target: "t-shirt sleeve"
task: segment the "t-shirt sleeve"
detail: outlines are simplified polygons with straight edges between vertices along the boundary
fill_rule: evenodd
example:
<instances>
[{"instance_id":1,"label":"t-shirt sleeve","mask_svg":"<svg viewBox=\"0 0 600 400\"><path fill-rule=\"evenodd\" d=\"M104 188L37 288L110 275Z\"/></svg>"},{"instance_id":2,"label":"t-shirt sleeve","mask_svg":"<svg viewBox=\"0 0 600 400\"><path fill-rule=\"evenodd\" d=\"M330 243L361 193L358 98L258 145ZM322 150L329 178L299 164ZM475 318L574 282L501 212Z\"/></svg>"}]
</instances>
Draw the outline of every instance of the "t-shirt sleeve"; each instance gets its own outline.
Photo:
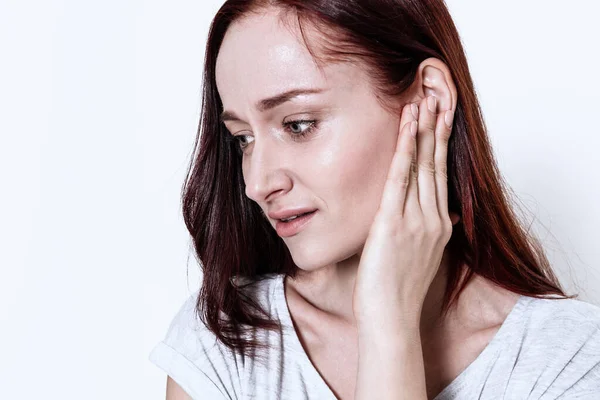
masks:
<instances>
[{"instance_id":1,"label":"t-shirt sleeve","mask_svg":"<svg viewBox=\"0 0 600 400\"><path fill-rule=\"evenodd\" d=\"M567 400L574 399L595 400L600 399L600 324L590 328L590 334L569 361L560 375L563 375L562 379L557 379L554 384L561 385L560 388L566 387L563 394L557 398Z\"/></svg>"},{"instance_id":2,"label":"t-shirt sleeve","mask_svg":"<svg viewBox=\"0 0 600 400\"><path fill-rule=\"evenodd\" d=\"M216 336L205 327L195 314L196 296L190 296L185 302L171 322L165 338L154 347L149 356L149 360L160 368L194 399L210 400L241 399L241 384L243 371L238 359L221 343L216 341Z\"/></svg>"},{"instance_id":3,"label":"t-shirt sleeve","mask_svg":"<svg viewBox=\"0 0 600 400\"><path fill-rule=\"evenodd\" d=\"M560 399L564 400L579 399L600 399L600 308L587 304L577 302L572 309L558 312L551 318L545 320L543 324L538 324L538 335L533 335L528 338L529 344L524 360L538 362L523 362L513 371L511 389L516 389L521 385L523 390L516 390L511 393L529 394L527 398L533 400ZM528 376L527 386L533 383L529 390L525 386L525 382L519 382L519 376ZM523 368L529 369L528 374Z\"/></svg>"}]
</instances>

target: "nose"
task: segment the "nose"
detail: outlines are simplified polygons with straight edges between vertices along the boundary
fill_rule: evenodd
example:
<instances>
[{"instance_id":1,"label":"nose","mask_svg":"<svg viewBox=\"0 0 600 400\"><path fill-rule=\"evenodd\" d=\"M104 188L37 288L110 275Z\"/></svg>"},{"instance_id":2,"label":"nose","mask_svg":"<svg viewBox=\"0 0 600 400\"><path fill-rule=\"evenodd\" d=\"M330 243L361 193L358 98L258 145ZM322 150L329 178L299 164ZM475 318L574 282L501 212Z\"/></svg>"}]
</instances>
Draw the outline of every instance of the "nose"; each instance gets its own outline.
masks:
<instances>
[{"instance_id":1,"label":"nose","mask_svg":"<svg viewBox=\"0 0 600 400\"><path fill-rule=\"evenodd\" d=\"M266 134L261 136L255 136L251 153L248 157L244 170L244 178L246 186L245 190L246 196L259 204L263 204L287 192L291 189L292 185L286 166L286 159L284 155L284 149L277 143L277 139Z\"/></svg>"}]
</instances>

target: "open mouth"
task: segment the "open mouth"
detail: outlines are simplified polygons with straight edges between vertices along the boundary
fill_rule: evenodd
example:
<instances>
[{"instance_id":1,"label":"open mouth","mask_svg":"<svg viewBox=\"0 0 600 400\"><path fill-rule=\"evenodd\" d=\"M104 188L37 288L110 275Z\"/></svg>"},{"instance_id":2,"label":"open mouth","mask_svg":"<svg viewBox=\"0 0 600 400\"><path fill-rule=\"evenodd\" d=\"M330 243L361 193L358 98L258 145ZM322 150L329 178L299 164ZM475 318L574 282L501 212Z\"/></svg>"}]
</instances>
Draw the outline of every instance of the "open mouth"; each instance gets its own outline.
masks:
<instances>
[{"instance_id":1,"label":"open mouth","mask_svg":"<svg viewBox=\"0 0 600 400\"><path fill-rule=\"evenodd\" d=\"M301 214L298 215L298 216L287 218L289 219L282 219L279 221L286 223L284 222L289 222L302 217L306 215L308 215L313 213L317 210L313 210L313 211Z\"/></svg>"},{"instance_id":2,"label":"open mouth","mask_svg":"<svg viewBox=\"0 0 600 400\"><path fill-rule=\"evenodd\" d=\"M310 212L302 214L294 218L287 220L278 220L276 224L276 230L278 235L282 237L286 237L294 235L300 232L301 230L313 217L316 214L317 210L315 210Z\"/></svg>"}]
</instances>

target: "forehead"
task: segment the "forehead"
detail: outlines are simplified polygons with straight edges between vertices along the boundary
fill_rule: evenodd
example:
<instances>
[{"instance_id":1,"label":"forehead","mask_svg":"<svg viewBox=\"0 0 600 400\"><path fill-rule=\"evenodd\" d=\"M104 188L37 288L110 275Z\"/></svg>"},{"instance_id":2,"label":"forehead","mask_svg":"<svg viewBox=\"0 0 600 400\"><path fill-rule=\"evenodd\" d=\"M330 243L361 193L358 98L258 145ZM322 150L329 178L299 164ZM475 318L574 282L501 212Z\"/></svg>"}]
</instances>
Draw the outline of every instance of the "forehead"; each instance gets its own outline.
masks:
<instances>
[{"instance_id":1,"label":"forehead","mask_svg":"<svg viewBox=\"0 0 600 400\"><path fill-rule=\"evenodd\" d=\"M277 11L269 11L259 15L251 15L232 24L227 31L217 57L216 68L216 77L217 89L224 105L234 107L238 104L252 104L259 99L265 98L293 88L321 87L344 91L351 90L360 82L364 82L365 78L361 70L351 63L325 63L323 70L319 69L305 45L296 24L283 24ZM317 45L311 38L318 33L307 26L304 32L311 44Z\"/></svg>"}]
</instances>

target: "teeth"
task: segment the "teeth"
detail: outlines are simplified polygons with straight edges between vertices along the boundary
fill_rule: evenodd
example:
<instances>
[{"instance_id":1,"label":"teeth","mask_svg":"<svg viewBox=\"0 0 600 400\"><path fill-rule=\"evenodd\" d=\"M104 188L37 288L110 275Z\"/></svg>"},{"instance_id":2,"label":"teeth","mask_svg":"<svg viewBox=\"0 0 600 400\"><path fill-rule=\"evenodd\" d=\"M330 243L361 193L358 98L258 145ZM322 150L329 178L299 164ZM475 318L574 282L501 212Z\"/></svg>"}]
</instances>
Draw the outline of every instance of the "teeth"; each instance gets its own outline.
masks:
<instances>
[{"instance_id":1,"label":"teeth","mask_svg":"<svg viewBox=\"0 0 600 400\"><path fill-rule=\"evenodd\" d=\"M286 219L281 219L282 222L287 222L297 218L304 215L311 213L312 212L308 212L306 213L305 213L290 217Z\"/></svg>"}]
</instances>

